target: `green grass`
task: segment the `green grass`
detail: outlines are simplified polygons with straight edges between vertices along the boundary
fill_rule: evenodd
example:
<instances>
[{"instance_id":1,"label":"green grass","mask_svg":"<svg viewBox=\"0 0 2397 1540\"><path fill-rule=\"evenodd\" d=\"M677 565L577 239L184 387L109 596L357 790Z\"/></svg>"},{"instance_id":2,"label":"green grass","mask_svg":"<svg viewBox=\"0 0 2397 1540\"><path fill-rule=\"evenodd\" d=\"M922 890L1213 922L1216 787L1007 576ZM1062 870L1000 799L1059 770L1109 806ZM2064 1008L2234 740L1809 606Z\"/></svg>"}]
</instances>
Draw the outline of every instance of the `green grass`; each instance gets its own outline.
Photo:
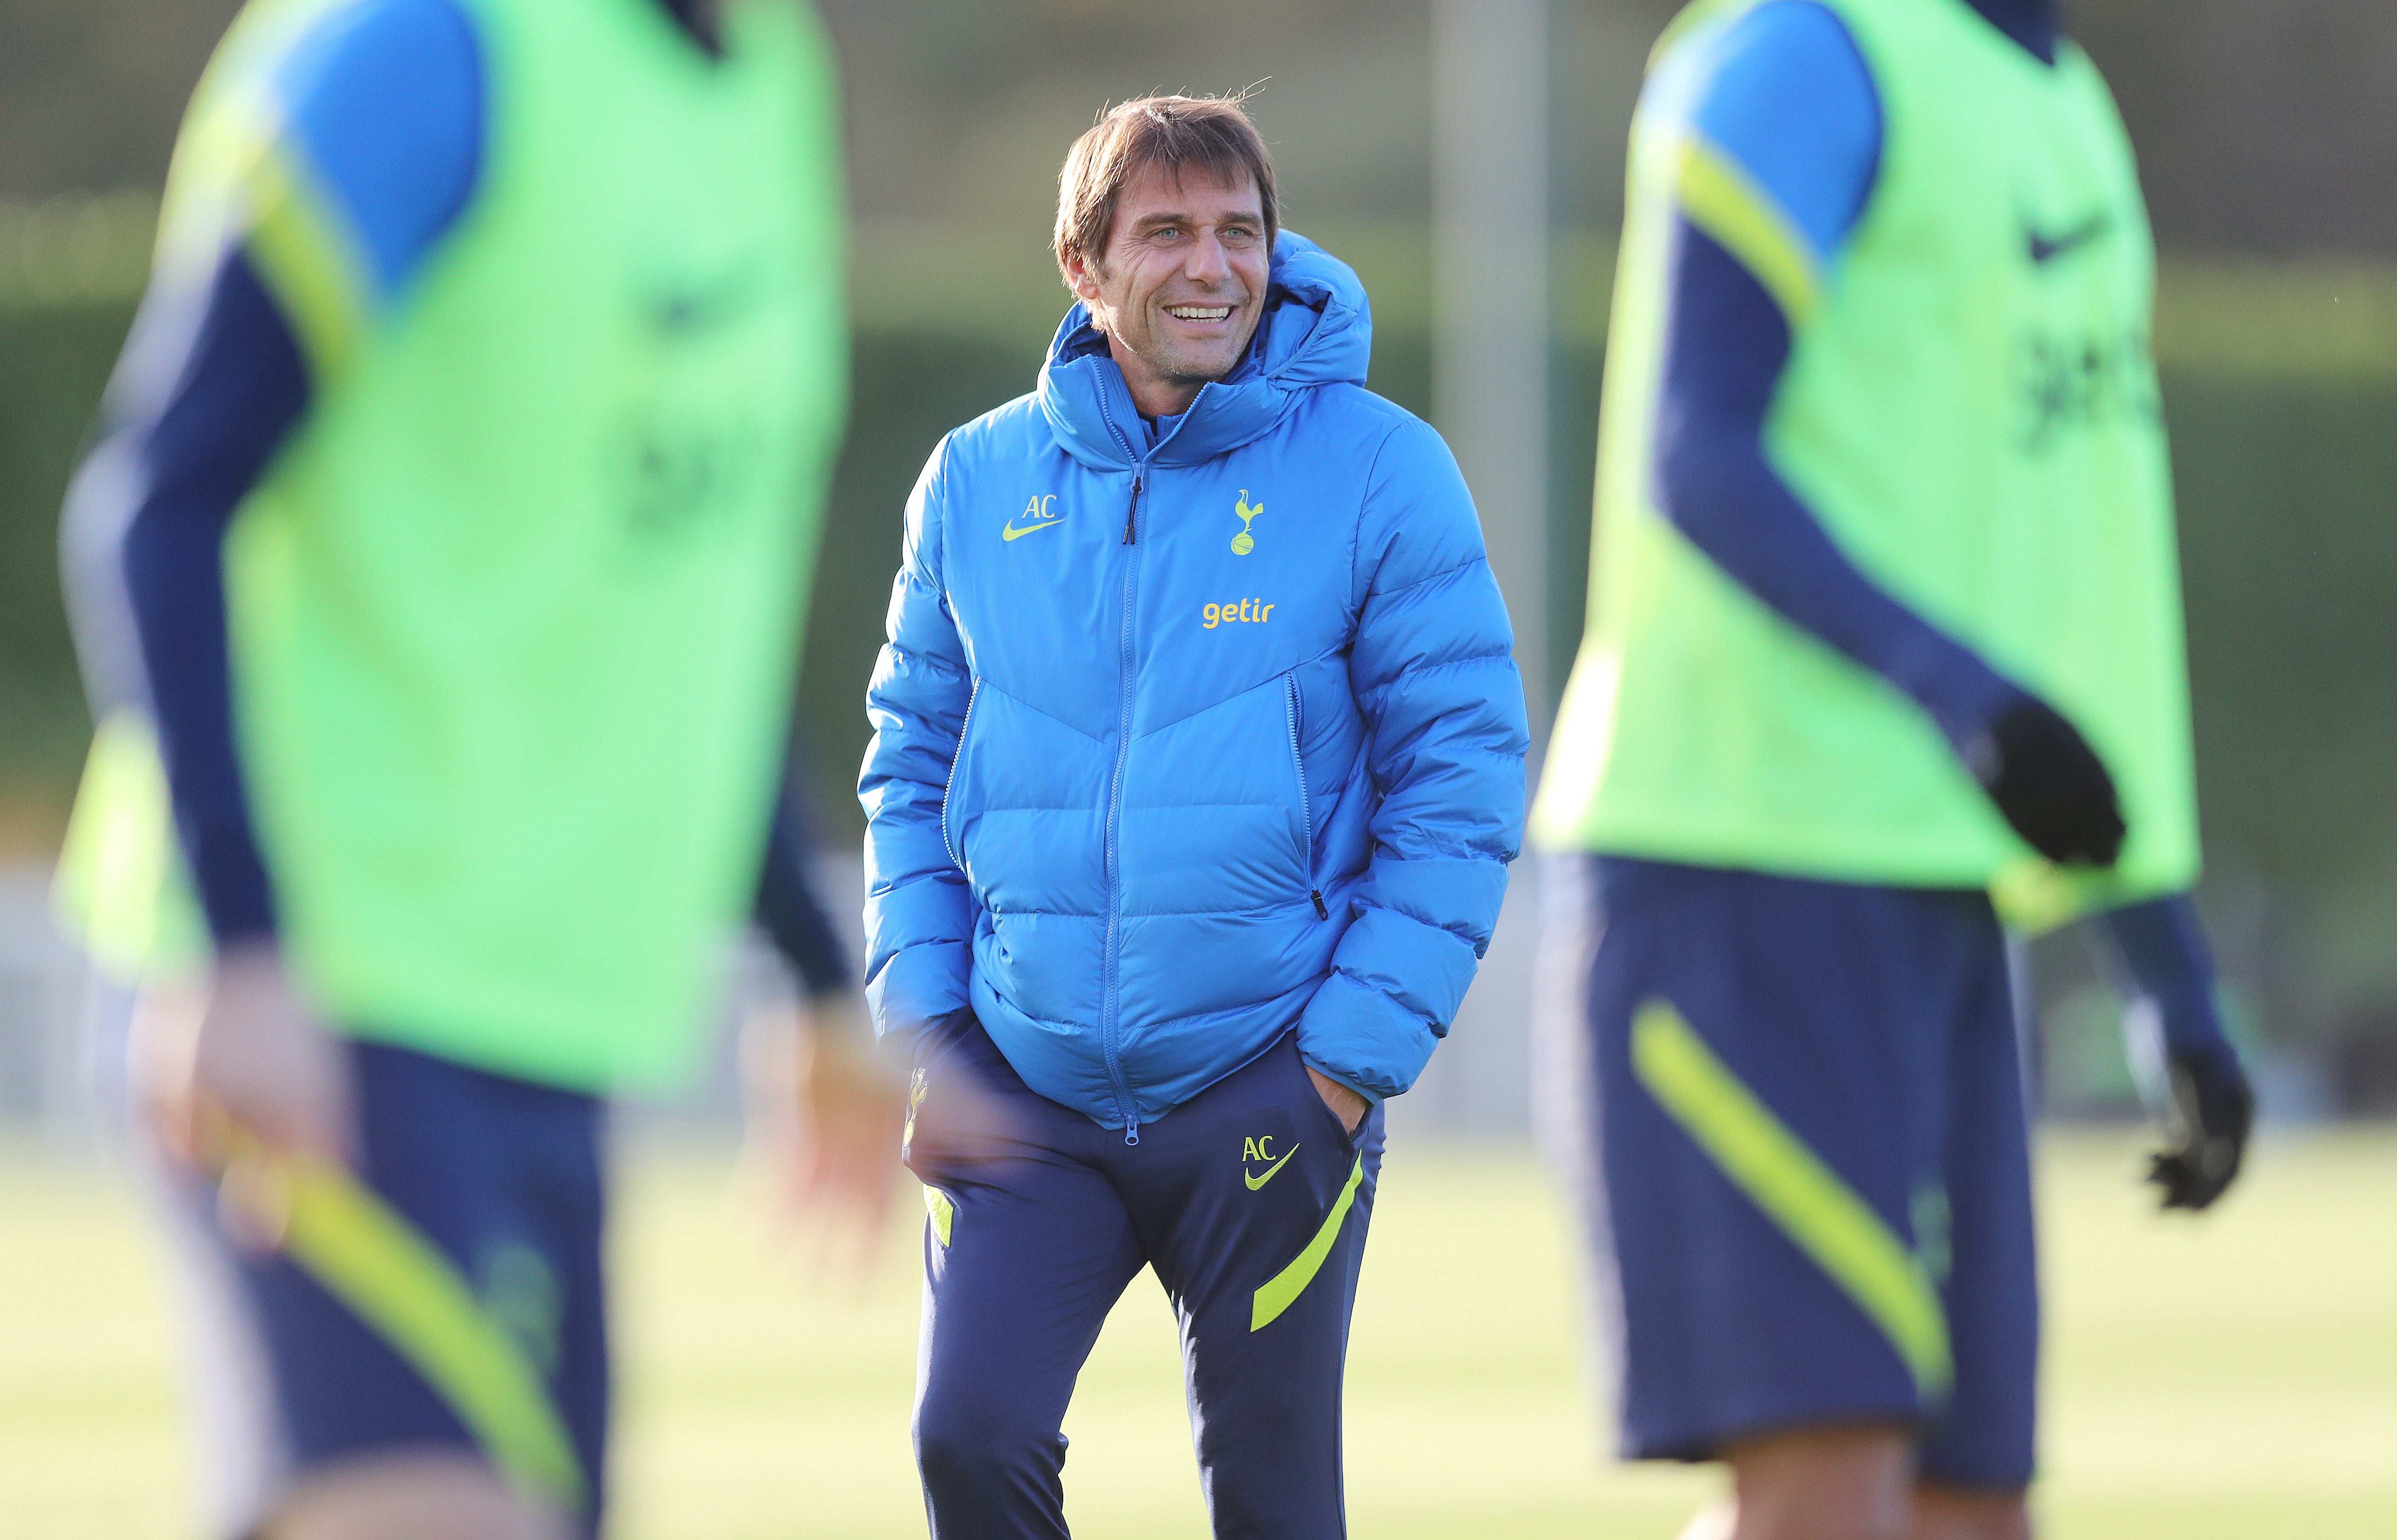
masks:
<instances>
[{"instance_id":1,"label":"green grass","mask_svg":"<svg viewBox=\"0 0 2397 1540\"><path fill-rule=\"evenodd\" d=\"M2042 1510L2050 1540L2388 1540L2397 1521L2397 1132L2290 1136L2263 1145L2249 1181L2217 1214L2196 1224L2152 1215L2134 1185L2137 1143L2116 1133L2050 1136L2042 1158L2050 1324ZM684 1156L643 1158L629 1173L620 1228L623 1420L618 1475L620 1540L922 1534L905 1442L916 1308L912 1237L895 1237L869 1290L822 1283L764 1237L718 1161ZM1473 1536L1667 1539L1713 1485L1706 1472L1612 1467L1584 1374L1569 1232L1552 1194L1527 1157L1444 1147L1400 1147L1386 1171L1356 1322L1347 1412L1352 1530L1363 1540ZM184 1472L166 1298L133 1200L112 1178L0 1160L0 1532L27 1540L179 1536ZM1143 1278L1108 1325L1070 1419L1069 1506L1078 1534L1166 1540L1204 1535L1168 1314L1154 1283Z\"/></svg>"}]
</instances>

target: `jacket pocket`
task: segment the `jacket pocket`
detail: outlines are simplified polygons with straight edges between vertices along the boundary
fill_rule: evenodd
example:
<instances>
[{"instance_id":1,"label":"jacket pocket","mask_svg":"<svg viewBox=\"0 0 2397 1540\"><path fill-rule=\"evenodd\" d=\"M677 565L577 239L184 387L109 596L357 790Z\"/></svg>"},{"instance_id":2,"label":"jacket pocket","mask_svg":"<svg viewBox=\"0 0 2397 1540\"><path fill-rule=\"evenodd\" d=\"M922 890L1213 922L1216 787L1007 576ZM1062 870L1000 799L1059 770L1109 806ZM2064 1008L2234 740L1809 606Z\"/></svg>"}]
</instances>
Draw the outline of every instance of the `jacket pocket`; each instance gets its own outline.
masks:
<instances>
[{"instance_id":1,"label":"jacket pocket","mask_svg":"<svg viewBox=\"0 0 2397 1540\"><path fill-rule=\"evenodd\" d=\"M1301 827L1300 860L1308 895L1319 918L1328 918L1328 908L1314 877L1314 835L1311 809L1301 743L1303 726L1302 700L1295 674L1284 675L1286 718L1292 767L1297 790Z\"/></svg>"},{"instance_id":2,"label":"jacket pocket","mask_svg":"<svg viewBox=\"0 0 2397 1540\"><path fill-rule=\"evenodd\" d=\"M961 720L957 749L953 757L944 788L940 824L944 847L954 864L963 873L966 869L953 835L951 816L955 802L958 770L964 757L982 681L976 677L971 687L968 706Z\"/></svg>"}]
</instances>

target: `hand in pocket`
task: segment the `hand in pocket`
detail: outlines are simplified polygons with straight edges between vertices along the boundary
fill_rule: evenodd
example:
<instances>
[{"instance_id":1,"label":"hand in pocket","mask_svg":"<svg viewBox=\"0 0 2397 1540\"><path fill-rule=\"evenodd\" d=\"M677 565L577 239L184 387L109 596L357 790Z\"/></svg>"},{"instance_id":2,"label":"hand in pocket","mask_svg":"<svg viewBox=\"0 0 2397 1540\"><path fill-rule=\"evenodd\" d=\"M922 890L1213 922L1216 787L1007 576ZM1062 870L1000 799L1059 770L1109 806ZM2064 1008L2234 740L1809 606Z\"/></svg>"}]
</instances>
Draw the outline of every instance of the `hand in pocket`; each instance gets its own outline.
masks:
<instances>
[{"instance_id":1,"label":"hand in pocket","mask_svg":"<svg viewBox=\"0 0 2397 1540\"><path fill-rule=\"evenodd\" d=\"M1306 1066L1306 1074L1317 1093L1350 1135L1354 1136L1370 1108L1370 1104L1358 1092L1315 1070L1312 1066Z\"/></svg>"}]
</instances>

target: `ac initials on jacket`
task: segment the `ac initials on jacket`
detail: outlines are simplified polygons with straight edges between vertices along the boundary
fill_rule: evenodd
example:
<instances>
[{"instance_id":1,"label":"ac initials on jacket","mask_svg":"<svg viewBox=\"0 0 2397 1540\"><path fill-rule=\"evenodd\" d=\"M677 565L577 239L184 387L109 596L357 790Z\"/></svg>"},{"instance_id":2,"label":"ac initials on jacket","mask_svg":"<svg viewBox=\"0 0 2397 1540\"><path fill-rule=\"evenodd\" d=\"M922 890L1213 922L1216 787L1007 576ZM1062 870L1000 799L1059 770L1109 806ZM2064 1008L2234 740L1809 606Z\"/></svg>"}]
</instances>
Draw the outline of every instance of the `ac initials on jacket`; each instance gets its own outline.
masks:
<instances>
[{"instance_id":1,"label":"ac initials on jacket","mask_svg":"<svg viewBox=\"0 0 2397 1540\"><path fill-rule=\"evenodd\" d=\"M1011 519L1002 531L1002 542L1011 542L1021 537L1056 525L1064 516L1056 508L1057 495L1051 493L1031 497L1021 514Z\"/></svg>"}]
</instances>

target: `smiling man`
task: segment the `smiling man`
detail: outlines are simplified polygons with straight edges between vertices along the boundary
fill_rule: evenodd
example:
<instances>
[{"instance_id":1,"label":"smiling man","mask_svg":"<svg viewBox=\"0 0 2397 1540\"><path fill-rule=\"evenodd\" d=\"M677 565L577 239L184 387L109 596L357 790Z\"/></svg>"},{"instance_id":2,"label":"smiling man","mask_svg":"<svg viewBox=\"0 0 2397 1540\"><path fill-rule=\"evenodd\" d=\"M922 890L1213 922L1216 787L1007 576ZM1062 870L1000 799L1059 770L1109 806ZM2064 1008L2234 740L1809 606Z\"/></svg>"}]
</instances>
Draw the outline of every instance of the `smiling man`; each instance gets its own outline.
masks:
<instances>
[{"instance_id":1,"label":"smiling man","mask_svg":"<svg viewBox=\"0 0 2397 1540\"><path fill-rule=\"evenodd\" d=\"M1362 388L1371 335L1365 297L1352 271L1279 225L1272 165L1237 101L1166 97L1116 107L1075 145L1062 171L1055 254L1075 297L1032 393L950 434L934 451L909 503L886 647L868 692L877 735L865 759L870 997L882 1030L916 1045L909 1163L928 1185L927 1292L916 1442L935 1537L1064 1535L1061 1424L1078 1372L1112 1305L1143 1265L1154 1267L1180 1319L1196 1443L1216 1534L1320 1538L1343 1533L1339 1426L1345 1340L1382 1145L1381 1103L1409 1089L1453 1018L1489 938L1520 837L1527 732L1509 627L1455 462L1428 426Z\"/></svg>"}]
</instances>

